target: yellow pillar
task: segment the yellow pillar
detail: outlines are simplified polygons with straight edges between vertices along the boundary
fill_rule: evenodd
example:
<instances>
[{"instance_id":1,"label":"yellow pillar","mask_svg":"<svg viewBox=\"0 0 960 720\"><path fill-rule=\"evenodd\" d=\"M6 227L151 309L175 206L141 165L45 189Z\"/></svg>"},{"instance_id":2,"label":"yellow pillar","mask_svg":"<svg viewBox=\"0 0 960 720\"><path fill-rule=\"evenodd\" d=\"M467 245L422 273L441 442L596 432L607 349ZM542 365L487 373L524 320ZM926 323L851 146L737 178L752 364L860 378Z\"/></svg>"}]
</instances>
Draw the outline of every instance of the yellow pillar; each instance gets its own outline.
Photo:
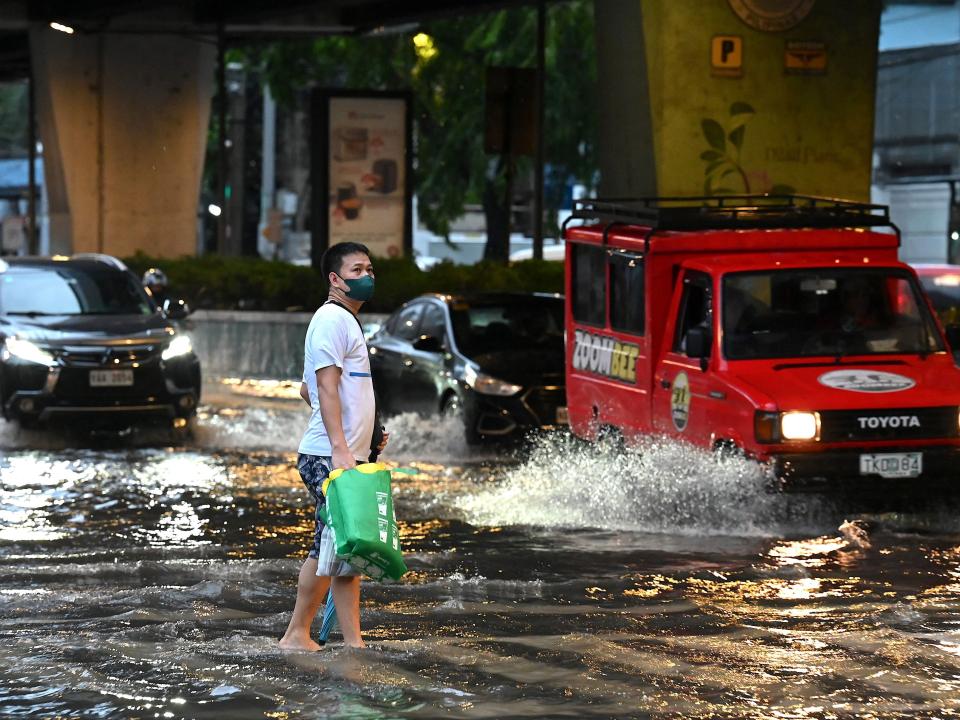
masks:
<instances>
[{"instance_id":1,"label":"yellow pillar","mask_svg":"<svg viewBox=\"0 0 960 720\"><path fill-rule=\"evenodd\" d=\"M708 195L775 192L791 192L869 200L880 0L602 0L596 3L598 56L602 118L600 139L601 189L604 195Z\"/></svg>"}]
</instances>

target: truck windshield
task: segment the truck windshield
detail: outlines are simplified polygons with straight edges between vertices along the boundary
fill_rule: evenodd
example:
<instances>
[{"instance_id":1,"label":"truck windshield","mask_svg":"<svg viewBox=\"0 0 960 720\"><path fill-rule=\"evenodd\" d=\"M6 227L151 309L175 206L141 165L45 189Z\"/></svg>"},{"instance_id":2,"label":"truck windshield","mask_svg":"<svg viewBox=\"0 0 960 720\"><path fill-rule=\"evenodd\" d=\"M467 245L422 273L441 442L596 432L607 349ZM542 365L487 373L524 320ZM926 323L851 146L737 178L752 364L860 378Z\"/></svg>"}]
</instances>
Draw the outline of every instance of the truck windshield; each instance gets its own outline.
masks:
<instances>
[{"instance_id":1,"label":"truck windshield","mask_svg":"<svg viewBox=\"0 0 960 720\"><path fill-rule=\"evenodd\" d=\"M942 341L917 285L907 273L886 269L803 269L729 274L724 278L722 302L723 345L725 356L730 359L784 358L788 357L926 353L943 350Z\"/></svg>"}]
</instances>

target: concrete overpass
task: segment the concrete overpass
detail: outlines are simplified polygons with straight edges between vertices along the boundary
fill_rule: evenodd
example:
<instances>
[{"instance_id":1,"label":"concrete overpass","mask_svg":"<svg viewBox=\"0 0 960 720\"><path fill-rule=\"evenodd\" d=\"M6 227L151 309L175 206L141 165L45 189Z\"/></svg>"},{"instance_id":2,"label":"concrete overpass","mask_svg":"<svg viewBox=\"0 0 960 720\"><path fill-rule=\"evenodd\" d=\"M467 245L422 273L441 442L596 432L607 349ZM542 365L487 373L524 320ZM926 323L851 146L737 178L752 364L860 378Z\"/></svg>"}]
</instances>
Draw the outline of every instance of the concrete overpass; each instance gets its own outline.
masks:
<instances>
[{"instance_id":1,"label":"concrete overpass","mask_svg":"<svg viewBox=\"0 0 960 720\"><path fill-rule=\"evenodd\" d=\"M172 256L195 253L197 203L215 83L223 81L223 50L231 44L331 35L374 33L400 29L427 18L492 9L515 3L420 0L274 0L268 3L251 0L0 0L0 80L30 77L38 132L44 148L52 252L103 251L125 256L139 249L154 254Z\"/></svg>"},{"instance_id":2,"label":"concrete overpass","mask_svg":"<svg viewBox=\"0 0 960 720\"><path fill-rule=\"evenodd\" d=\"M43 142L53 251L104 251L126 256L138 249L169 256L194 253L197 201L214 89L223 76L223 51L229 44L331 34L355 34L404 29L426 19L517 5L524 1L470 2L463 0L95 0L0 0L0 77L31 76L40 138ZM882 0L596 0L598 61L600 69L602 190L609 194L683 194L780 190L868 197L877 36Z\"/></svg>"}]
</instances>

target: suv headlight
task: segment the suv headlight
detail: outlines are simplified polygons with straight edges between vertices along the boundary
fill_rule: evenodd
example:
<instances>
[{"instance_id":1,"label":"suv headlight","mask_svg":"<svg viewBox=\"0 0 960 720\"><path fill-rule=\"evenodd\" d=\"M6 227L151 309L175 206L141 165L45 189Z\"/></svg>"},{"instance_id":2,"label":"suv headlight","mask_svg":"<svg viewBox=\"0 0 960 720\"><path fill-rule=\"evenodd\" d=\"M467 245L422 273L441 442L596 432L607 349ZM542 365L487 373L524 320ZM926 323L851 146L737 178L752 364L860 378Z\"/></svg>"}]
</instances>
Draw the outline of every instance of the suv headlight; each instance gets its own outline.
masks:
<instances>
[{"instance_id":1,"label":"suv headlight","mask_svg":"<svg viewBox=\"0 0 960 720\"><path fill-rule=\"evenodd\" d=\"M55 359L52 354L42 349L30 341L12 337L5 339L2 350L2 356L5 361L11 357L24 361L44 365L49 367L55 364Z\"/></svg>"},{"instance_id":2,"label":"suv headlight","mask_svg":"<svg viewBox=\"0 0 960 720\"><path fill-rule=\"evenodd\" d=\"M500 396L509 396L514 395L522 390L522 386L514 384L498 379L477 371L471 366L467 365L464 372L464 377L466 384L480 394Z\"/></svg>"},{"instance_id":3,"label":"suv headlight","mask_svg":"<svg viewBox=\"0 0 960 720\"><path fill-rule=\"evenodd\" d=\"M190 337L186 335L179 335L174 337L166 349L163 350L161 356L164 361L190 353L193 349Z\"/></svg>"}]
</instances>

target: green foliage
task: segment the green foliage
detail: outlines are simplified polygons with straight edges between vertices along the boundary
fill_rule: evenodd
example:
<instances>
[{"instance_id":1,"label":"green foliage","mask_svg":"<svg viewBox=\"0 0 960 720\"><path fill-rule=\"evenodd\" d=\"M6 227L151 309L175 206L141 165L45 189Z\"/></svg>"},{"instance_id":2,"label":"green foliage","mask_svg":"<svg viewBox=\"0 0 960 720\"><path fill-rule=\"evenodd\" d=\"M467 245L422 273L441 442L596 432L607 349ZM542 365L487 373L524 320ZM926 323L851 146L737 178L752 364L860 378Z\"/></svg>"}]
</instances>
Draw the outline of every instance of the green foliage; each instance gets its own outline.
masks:
<instances>
[{"instance_id":1,"label":"green foliage","mask_svg":"<svg viewBox=\"0 0 960 720\"><path fill-rule=\"evenodd\" d=\"M750 177L741 159L747 125L757 112L747 102L737 101L730 106L729 115L725 126L713 118L704 118L701 123L702 133L710 148L699 155L705 164L704 175L704 195L727 195L738 192L725 184L729 175L743 186L740 192L746 193L757 192L775 194L791 194L795 192L791 185L762 183L763 187L751 187Z\"/></svg>"},{"instance_id":2,"label":"green foliage","mask_svg":"<svg viewBox=\"0 0 960 720\"><path fill-rule=\"evenodd\" d=\"M28 153L28 129L27 125L28 87L25 83L0 83L0 157L26 157Z\"/></svg>"},{"instance_id":3,"label":"green foliage","mask_svg":"<svg viewBox=\"0 0 960 720\"><path fill-rule=\"evenodd\" d=\"M162 260L139 254L124 261L138 276L150 267L161 267L169 278L171 294L186 298L195 309L291 310L312 311L327 297L327 284L321 274L311 268L252 258L211 255ZM477 291L528 291L563 292L563 262L525 260L506 266L494 263L481 263L474 265L458 265L448 262L441 263L426 271L421 271L412 260L379 258L374 261L377 274L375 298L364 306L368 312L389 312L411 298L426 292L458 293Z\"/></svg>"},{"instance_id":4,"label":"green foliage","mask_svg":"<svg viewBox=\"0 0 960 720\"><path fill-rule=\"evenodd\" d=\"M485 69L489 66L535 67L536 63L536 10L530 6L427 22L415 31L430 36L435 53L418 55L413 42L414 33L368 37L330 37L309 41L276 43L246 52L247 63L262 71L280 104L292 105L301 90L314 86L381 90L409 89L413 96L416 139L416 184L420 218L431 231L447 237L452 221L463 214L465 204L485 197L484 190L502 187L505 165L484 152ZM597 177L596 140L596 66L593 37L593 13L591 0L574 0L548 5L547 32L545 126L546 159L559 179L571 178L592 188ZM519 163L519 173L530 169L530 160ZM559 198L548 198L548 209L556 209Z\"/></svg>"}]
</instances>

